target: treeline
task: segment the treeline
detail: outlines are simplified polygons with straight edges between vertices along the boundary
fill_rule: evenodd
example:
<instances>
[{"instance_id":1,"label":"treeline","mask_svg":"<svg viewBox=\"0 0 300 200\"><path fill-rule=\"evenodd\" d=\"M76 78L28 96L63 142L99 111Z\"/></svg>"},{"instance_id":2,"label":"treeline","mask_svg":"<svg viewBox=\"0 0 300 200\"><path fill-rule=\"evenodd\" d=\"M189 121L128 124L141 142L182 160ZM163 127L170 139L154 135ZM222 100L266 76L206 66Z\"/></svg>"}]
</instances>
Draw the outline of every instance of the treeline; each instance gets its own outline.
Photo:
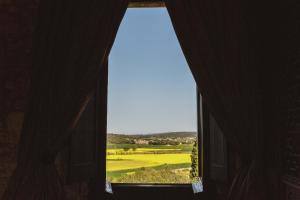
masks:
<instances>
[{"instance_id":1,"label":"treeline","mask_svg":"<svg viewBox=\"0 0 300 200\"><path fill-rule=\"evenodd\" d=\"M108 152L105 154L110 155L130 155L135 154L133 155L141 154L145 155L146 154L177 154L184 153L186 152L173 150L164 151L166 150L149 151L138 152L133 150L128 150L126 151L123 149L118 151L112 152Z\"/></svg>"},{"instance_id":2,"label":"treeline","mask_svg":"<svg viewBox=\"0 0 300 200\"><path fill-rule=\"evenodd\" d=\"M178 145L183 143L184 145L185 143L188 144L187 142L183 142L171 140L163 139L165 140L153 140L149 141L149 144L152 145Z\"/></svg>"},{"instance_id":3,"label":"treeline","mask_svg":"<svg viewBox=\"0 0 300 200\"><path fill-rule=\"evenodd\" d=\"M110 144L139 144L160 145L172 145L187 144L191 144L194 142L197 135L196 132L169 132L167 133L148 134L144 135L134 135L116 134L112 134L112 133L108 134L107 138L107 142Z\"/></svg>"},{"instance_id":4,"label":"treeline","mask_svg":"<svg viewBox=\"0 0 300 200\"><path fill-rule=\"evenodd\" d=\"M135 144L134 139L133 137L129 135L113 134L108 134L107 137L107 142L111 144Z\"/></svg>"}]
</instances>

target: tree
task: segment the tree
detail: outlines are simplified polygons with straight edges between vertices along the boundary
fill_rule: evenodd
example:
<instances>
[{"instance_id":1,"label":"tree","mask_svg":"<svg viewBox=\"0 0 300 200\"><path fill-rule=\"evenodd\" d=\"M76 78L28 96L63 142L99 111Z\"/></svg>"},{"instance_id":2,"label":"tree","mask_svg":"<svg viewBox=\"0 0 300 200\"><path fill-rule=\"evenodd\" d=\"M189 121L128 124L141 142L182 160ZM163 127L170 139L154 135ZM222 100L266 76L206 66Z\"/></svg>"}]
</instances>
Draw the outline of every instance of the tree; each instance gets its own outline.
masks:
<instances>
[{"instance_id":1,"label":"tree","mask_svg":"<svg viewBox=\"0 0 300 200\"><path fill-rule=\"evenodd\" d=\"M129 151L130 148L128 147L123 147L123 149L125 152Z\"/></svg>"},{"instance_id":2,"label":"tree","mask_svg":"<svg viewBox=\"0 0 300 200\"><path fill-rule=\"evenodd\" d=\"M191 157L191 162L192 162L191 166L190 175L190 179L192 180L199 176L198 169L198 143L197 139L196 139L193 146Z\"/></svg>"}]
</instances>

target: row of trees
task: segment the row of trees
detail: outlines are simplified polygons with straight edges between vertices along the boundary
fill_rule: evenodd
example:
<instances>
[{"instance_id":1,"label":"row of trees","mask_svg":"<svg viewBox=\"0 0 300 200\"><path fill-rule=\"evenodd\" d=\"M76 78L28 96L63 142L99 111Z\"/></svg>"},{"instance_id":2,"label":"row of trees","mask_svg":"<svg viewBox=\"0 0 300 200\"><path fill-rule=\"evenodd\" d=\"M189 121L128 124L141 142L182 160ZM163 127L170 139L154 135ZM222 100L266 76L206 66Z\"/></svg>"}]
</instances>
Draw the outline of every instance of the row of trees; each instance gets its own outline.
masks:
<instances>
[{"instance_id":1,"label":"row of trees","mask_svg":"<svg viewBox=\"0 0 300 200\"><path fill-rule=\"evenodd\" d=\"M193 180L197 177L199 177L198 158L198 143L197 138L194 143L191 155L191 166L190 175L190 179Z\"/></svg>"}]
</instances>

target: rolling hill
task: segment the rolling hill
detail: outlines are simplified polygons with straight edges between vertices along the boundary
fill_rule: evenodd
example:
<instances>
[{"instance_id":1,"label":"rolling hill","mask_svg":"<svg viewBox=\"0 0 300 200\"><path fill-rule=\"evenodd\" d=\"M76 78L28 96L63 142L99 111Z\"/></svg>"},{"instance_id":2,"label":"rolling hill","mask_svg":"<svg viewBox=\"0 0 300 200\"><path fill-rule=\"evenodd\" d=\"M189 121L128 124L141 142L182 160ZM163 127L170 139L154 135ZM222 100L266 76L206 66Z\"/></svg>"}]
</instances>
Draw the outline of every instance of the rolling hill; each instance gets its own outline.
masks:
<instances>
[{"instance_id":1,"label":"rolling hill","mask_svg":"<svg viewBox=\"0 0 300 200\"><path fill-rule=\"evenodd\" d=\"M180 138L181 139L189 138L193 138L197 136L197 133L195 132L165 132L164 133L160 133L140 134L131 135L127 134L120 134L108 133L107 135L107 139L108 143L115 144L134 144L136 140L164 140L168 139L172 140Z\"/></svg>"}]
</instances>

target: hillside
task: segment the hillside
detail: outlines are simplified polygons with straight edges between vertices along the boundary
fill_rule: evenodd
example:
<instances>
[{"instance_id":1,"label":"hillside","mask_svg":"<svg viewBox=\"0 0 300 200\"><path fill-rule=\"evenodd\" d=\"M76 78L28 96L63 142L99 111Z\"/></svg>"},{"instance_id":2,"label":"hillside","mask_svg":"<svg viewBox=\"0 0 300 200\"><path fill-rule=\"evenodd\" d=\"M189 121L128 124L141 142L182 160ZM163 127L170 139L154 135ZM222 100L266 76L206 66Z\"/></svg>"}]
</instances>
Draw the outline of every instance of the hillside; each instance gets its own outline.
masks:
<instances>
[{"instance_id":1,"label":"hillside","mask_svg":"<svg viewBox=\"0 0 300 200\"><path fill-rule=\"evenodd\" d=\"M197 135L197 133L195 132L166 132L164 133L160 133L142 134L138 135L118 134L108 133L107 138L108 143L113 144L137 144L141 143L158 144L167 144L192 143Z\"/></svg>"},{"instance_id":2,"label":"hillside","mask_svg":"<svg viewBox=\"0 0 300 200\"><path fill-rule=\"evenodd\" d=\"M163 133L157 133L151 134L141 135L145 138L150 137L167 137L171 138L184 137L196 137L197 133L195 132L167 132Z\"/></svg>"}]
</instances>

